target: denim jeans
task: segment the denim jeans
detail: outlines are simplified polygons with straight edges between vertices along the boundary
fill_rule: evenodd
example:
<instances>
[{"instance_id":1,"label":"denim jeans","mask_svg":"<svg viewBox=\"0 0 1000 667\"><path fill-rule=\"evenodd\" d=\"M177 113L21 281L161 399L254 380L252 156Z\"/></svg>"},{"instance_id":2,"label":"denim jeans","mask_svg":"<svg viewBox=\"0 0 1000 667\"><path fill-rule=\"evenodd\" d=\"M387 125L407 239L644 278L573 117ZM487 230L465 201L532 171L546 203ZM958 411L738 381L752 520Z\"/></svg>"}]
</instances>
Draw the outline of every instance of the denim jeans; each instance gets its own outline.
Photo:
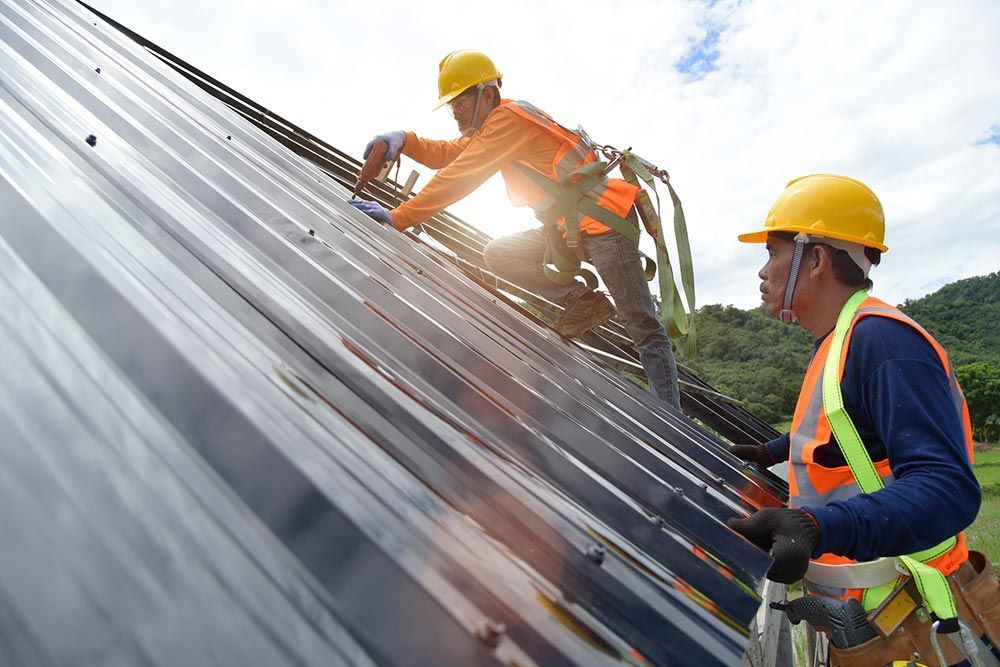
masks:
<instances>
[{"instance_id":1,"label":"denim jeans","mask_svg":"<svg viewBox=\"0 0 1000 667\"><path fill-rule=\"evenodd\" d=\"M625 236L613 231L598 235L581 234L583 248L609 291L624 325L637 349L643 367L649 380L652 393L675 408L680 409L676 363L671 342L657 315L644 273L642 260L637 248ZM484 248L484 258L489 269L498 276L556 303L565 304L567 299L585 292L587 287L578 281L566 286L554 284L546 277L542 265L547 244L541 227L493 240Z\"/></svg>"}]
</instances>

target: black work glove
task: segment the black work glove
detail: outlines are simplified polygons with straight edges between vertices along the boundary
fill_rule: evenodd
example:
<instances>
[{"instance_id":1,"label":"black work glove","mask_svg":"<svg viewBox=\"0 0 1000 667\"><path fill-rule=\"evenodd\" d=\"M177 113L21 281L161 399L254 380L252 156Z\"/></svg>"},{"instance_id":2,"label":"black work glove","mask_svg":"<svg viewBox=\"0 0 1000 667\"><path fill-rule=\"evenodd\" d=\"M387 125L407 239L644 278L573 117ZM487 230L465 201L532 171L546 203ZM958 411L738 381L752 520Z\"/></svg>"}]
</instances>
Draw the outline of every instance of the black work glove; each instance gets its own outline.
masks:
<instances>
[{"instance_id":1,"label":"black work glove","mask_svg":"<svg viewBox=\"0 0 1000 667\"><path fill-rule=\"evenodd\" d=\"M741 459L755 463L764 469L777 464L772 458L767 446L763 444L759 445L737 444L729 447L729 451L736 456Z\"/></svg>"},{"instance_id":2,"label":"black work glove","mask_svg":"<svg viewBox=\"0 0 1000 667\"><path fill-rule=\"evenodd\" d=\"M766 576L773 581L789 585L803 578L812 554L819 541L819 528L812 516L800 509L781 509L769 508L760 510L746 519L729 519L726 525L748 538L764 550L770 550L774 561Z\"/></svg>"}]
</instances>

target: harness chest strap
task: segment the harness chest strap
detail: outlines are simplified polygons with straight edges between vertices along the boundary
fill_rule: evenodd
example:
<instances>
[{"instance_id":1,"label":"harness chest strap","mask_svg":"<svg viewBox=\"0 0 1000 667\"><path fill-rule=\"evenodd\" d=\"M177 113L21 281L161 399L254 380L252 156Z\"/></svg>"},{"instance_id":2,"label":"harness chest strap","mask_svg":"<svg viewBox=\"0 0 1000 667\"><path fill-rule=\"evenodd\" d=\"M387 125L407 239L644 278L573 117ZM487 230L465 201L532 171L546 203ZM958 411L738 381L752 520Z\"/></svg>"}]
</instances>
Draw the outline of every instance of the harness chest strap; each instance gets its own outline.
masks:
<instances>
[{"instance_id":1,"label":"harness chest strap","mask_svg":"<svg viewBox=\"0 0 1000 667\"><path fill-rule=\"evenodd\" d=\"M811 562L804 579L815 584L848 588L878 589L886 593L901 572L912 576L925 603L936 616L943 620L957 618L957 613L953 596L943 573L925 563L947 552L957 544L957 537L952 537L929 549L905 556L879 559L871 562L842 565L829 565ZM845 342L857 309L868 296L866 290L859 290L848 299L840 313L825 363L822 390L824 412L846 461L862 493L873 493L885 487L852 420L845 409L840 384L840 362Z\"/></svg>"},{"instance_id":2,"label":"harness chest strap","mask_svg":"<svg viewBox=\"0 0 1000 667\"><path fill-rule=\"evenodd\" d=\"M631 241L638 244L639 230L623 217L599 205L587 196L601 181L606 163L597 161L588 163L574 170L561 182L557 182L521 163L516 163L517 168L538 187L555 198L555 202L546 210L535 215L546 225L553 224L561 217L567 216L574 211L578 211L603 223L615 231L627 237ZM566 225L568 236L578 239L579 230L574 221L567 220ZM571 246L576 244L569 242Z\"/></svg>"}]
</instances>

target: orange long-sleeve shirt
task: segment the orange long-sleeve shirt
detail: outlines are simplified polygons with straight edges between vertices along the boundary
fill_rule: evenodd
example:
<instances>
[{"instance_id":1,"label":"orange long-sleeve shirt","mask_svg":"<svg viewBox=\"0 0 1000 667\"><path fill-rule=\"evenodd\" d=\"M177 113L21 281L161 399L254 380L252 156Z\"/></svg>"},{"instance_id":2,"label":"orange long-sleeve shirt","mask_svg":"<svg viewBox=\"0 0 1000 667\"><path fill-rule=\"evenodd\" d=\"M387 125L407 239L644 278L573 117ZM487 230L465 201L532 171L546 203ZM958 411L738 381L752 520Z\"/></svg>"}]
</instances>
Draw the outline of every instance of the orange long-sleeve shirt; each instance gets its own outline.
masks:
<instances>
[{"instance_id":1,"label":"orange long-sleeve shirt","mask_svg":"<svg viewBox=\"0 0 1000 667\"><path fill-rule=\"evenodd\" d=\"M392 211L394 226L401 231L426 220L468 195L509 162L517 160L526 162L543 173L549 173L561 142L536 124L500 105L488 115L481 130L472 136L445 141L422 138L408 131L402 153L427 167L440 170L418 194Z\"/></svg>"}]
</instances>

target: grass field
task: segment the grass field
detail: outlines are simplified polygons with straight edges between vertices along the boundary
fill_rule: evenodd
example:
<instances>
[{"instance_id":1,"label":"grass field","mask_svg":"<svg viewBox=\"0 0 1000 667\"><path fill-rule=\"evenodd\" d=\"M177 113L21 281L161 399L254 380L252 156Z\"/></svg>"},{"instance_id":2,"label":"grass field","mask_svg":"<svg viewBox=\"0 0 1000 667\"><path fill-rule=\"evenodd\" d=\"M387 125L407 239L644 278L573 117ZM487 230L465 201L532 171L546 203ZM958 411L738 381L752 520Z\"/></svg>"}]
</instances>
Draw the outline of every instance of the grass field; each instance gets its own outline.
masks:
<instances>
[{"instance_id":1,"label":"grass field","mask_svg":"<svg viewBox=\"0 0 1000 667\"><path fill-rule=\"evenodd\" d=\"M993 563L994 572L1000 577L1000 524L1000 447L983 448L976 451L975 472L983 491L983 500L977 519L967 531L970 547L986 554Z\"/></svg>"}]
</instances>

